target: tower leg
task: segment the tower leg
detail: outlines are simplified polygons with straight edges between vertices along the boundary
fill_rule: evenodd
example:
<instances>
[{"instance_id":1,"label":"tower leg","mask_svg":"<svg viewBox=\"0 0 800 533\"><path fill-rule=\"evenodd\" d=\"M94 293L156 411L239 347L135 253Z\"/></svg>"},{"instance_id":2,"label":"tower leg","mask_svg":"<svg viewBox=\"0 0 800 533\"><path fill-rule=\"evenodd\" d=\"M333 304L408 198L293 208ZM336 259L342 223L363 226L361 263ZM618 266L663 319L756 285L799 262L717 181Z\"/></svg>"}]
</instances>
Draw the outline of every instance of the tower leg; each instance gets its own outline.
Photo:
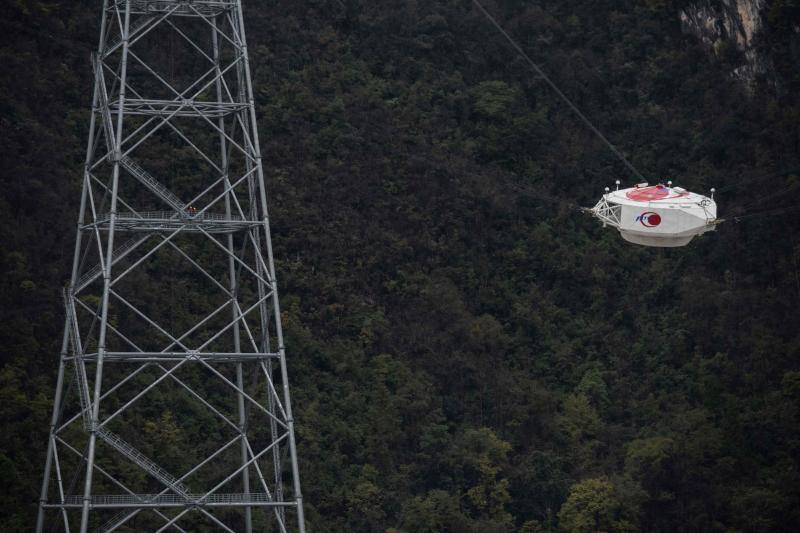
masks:
<instances>
[{"instance_id":1,"label":"tower leg","mask_svg":"<svg viewBox=\"0 0 800 533\"><path fill-rule=\"evenodd\" d=\"M238 303L238 292L234 256L235 252L233 235L229 234L227 237L229 281L229 287L232 295L231 306L233 320L239 320ZM244 467L248 462L248 451L246 439L247 424L244 398L242 394L237 393L238 421L241 434L240 448L241 452L241 462ZM217 19L215 16L212 26L212 37L213 55L217 76L215 86L218 100L223 101L224 97L221 80L220 47L218 32ZM220 133L220 154L224 178L224 187L231 187L228 175L228 150L227 139L223 133L226 129L225 117L219 117L218 122ZM233 343L234 352L239 353L241 349L240 328L238 321L233 327ZM244 390L244 384L242 362L236 364L236 383L240 390ZM252 533L252 507L245 507L245 533ZM242 472L243 493L250 493L249 467L245 467ZM232 191L225 196L225 211L228 218L232 215L231 197L234 193Z\"/></svg>"},{"instance_id":2,"label":"tower leg","mask_svg":"<svg viewBox=\"0 0 800 533\"><path fill-rule=\"evenodd\" d=\"M96 435L94 431L91 432L89 442L87 458L87 468L85 480L83 503L81 515L80 533L86 533L88 530L88 525L90 508L92 479L92 472L94 464L94 455L96 439Z\"/></svg>"},{"instance_id":3,"label":"tower leg","mask_svg":"<svg viewBox=\"0 0 800 533\"><path fill-rule=\"evenodd\" d=\"M103 362L106 349L106 342L108 330L108 318L109 296L111 288L111 277L114 253L114 242L117 211L123 124L123 112L126 92L128 52L130 25L130 12L131 4L128 0L125 4L124 22L122 28L122 55L120 71L120 83L115 140L109 225L105 253L106 257L101 306L101 313L93 400L91 404L92 408L90 433L86 467L86 475L84 487L84 498L81 519L80 533L86 533L88 528L92 483L96 446L97 429L99 422L99 409L102 390Z\"/></svg>"},{"instance_id":4,"label":"tower leg","mask_svg":"<svg viewBox=\"0 0 800 533\"><path fill-rule=\"evenodd\" d=\"M55 432L60 416L63 390L64 372L65 365L64 360L68 353L70 320L66 317L64 327L54 403L48 439L47 453L37 516L36 533L42 533L44 526L45 510L44 506L47 501L50 478L55 451ZM82 241L80 227L84 220L87 200L88 174L84 174L84 181L81 196L78 220L78 228L74 250L70 286L74 286L78 271ZM93 112L90 119L89 136L86 152L86 167L88 167L93 149L96 126L96 116ZM92 108L96 108L99 98L99 88L96 81L93 88ZM101 24L101 47L105 28L105 16L103 16ZM108 2L104 2L104 12Z\"/></svg>"},{"instance_id":5,"label":"tower leg","mask_svg":"<svg viewBox=\"0 0 800 533\"><path fill-rule=\"evenodd\" d=\"M265 234L268 259L268 264L271 286L276 338L278 345L285 408L293 486L298 519L298 529L299 533L305 533L305 523L294 430L294 424L291 403L282 328L282 324L269 223L264 176L256 118L255 104L252 85L252 77L247 50L243 15L241 2L237 2L237 23L242 43L242 60L246 83L246 96L248 103L248 110L250 121L250 133L252 137L252 148L255 155L260 206L263 219L263 229Z\"/></svg>"},{"instance_id":6,"label":"tower leg","mask_svg":"<svg viewBox=\"0 0 800 533\"><path fill-rule=\"evenodd\" d=\"M58 422L62 398L64 371L64 357L66 352L68 339L67 330L68 325L65 325L64 339L62 343L62 354L58 372L54 405L49 434L46 460L38 510L36 528L36 533L42 533L44 524L45 512L44 505L47 501L50 478L54 452L55 440L55 429Z\"/></svg>"}]
</instances>

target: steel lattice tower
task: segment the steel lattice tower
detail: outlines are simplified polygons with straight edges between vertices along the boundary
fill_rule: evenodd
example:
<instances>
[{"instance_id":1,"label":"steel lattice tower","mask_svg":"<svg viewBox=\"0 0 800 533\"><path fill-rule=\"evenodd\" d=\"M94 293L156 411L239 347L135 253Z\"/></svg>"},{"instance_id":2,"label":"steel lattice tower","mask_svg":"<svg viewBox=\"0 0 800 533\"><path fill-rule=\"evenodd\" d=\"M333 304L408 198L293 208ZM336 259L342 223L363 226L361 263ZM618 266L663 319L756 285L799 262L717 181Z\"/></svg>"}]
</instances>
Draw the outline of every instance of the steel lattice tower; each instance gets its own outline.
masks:
<instances>
[{"instance_id":1,"label":"steel lattice tower","mask_svg":"<svg viewBox=\"0 0 800 533\"><path fill-rule=\"evenodd\" d=\"M72 274L64 293L66 320L36 530L145 530L304 531L303 509L278 295L241 0L104 0L99 45L93 61L95 83Z\"/></svg>"}]
</instances>

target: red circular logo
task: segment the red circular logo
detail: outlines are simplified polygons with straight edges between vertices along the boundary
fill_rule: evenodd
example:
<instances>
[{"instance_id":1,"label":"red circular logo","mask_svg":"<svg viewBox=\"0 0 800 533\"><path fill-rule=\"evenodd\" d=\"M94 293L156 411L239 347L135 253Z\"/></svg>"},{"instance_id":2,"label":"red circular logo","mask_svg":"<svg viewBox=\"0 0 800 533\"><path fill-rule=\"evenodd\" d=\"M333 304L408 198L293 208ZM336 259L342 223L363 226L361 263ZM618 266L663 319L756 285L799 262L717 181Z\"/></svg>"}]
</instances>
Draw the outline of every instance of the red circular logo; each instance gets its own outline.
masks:
<instances>
[{"instance_id":1,"label":"red circular logo","mask_svg":"<svg viewBox=\"0 0 800 533\"><path fill-rule=\"evenodd\" d=\"M661 216L654 212L644 212L640 216L636 218L640 221L643 226L648 227L654 227L658 226L661 222Z\"/></svg>"}]
</instances>

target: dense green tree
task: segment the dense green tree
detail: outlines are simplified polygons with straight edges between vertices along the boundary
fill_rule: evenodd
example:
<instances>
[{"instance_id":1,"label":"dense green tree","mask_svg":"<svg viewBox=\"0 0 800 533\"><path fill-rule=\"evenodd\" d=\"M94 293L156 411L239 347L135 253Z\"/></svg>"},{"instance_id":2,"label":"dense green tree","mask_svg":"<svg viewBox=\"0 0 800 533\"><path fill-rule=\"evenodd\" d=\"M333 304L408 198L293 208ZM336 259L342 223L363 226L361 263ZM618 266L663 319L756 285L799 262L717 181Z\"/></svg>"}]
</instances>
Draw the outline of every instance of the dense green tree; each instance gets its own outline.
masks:
<instances>
[{"instance_id":1,"label":"dense green tree","mask_svg":"<svg viewBox=\"0 0 800 533\"><path fill-rule=\"evenodd\" d=\"M656 250L630 246L574 208L592 203L605 186L634 179L511 50L469 1L422 2L272 2L244 1L267 174L307 514L313 531L793 531L800 520L800 248L795 211L759 216L768 209L796 208L800 154L797 1L770 1L756 46L775 67L748 90L730 74L743 58L734 47L715 55L681 30L679 10L698 4L687 0L590 1L586 0L486 1L486 6L539 64L651 181L669 179L700 192L715 185L725 224L684 249ZM0 371L0 466L3 531L28 531L35 515L63 316L58 293L68 276L91 94L90 51L97 46L98 2L22 0L0 4L0 187ZM137 421L178 465L186 442L202 451L209 413L157 388L150 409ZM202 303L204 287L175 261L159 259L146 267L172 276L171 294L137 290L141 302L186 295L187 306ZM162 153L158 164L183 181L193 176L178 153ZM162 319L177 327L188 318L183 311L164 309ZM147 272L130 282L148 289Z\"/></svg>"},{"instance_id":2,"label":"dense green tree","mask_svg":"<svg viewBox=\"0 0 800 533\"><path fill-rule=\"evenodd\" d=\"M589 478L573 485L567 498L559 512L560 528L571 533L610 532L631 533L638 531L638 512L634 503L621 497L613 483L608 478Z\"/></svg>"}]
</instances>

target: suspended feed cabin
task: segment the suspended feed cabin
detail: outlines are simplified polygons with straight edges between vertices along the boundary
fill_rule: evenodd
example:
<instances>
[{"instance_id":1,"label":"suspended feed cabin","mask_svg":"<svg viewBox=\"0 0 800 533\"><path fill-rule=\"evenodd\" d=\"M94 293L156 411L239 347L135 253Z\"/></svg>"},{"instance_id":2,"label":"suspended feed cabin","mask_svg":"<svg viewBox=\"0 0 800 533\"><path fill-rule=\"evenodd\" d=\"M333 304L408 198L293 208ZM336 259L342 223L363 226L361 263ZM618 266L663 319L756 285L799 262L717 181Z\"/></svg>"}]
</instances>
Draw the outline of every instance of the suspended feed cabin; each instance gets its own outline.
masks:
<instances>
[{"instance_id":1,"label":"suspended feed cabin","mask_svg":"<svg viewBox=\"0 0 800 533\"><path fill-rule=\"evenodd\" d=\"M607 190L599 202L589 211L605 225L616 227L623 238L632 243L653 247L678 247L687 245L694 237L715 229L718 222L717 215L717 206L713 198L690 192L684 189L661 184L651 186L645 182L631 188L612 191Z\"/></svg>"}]
</instances>

